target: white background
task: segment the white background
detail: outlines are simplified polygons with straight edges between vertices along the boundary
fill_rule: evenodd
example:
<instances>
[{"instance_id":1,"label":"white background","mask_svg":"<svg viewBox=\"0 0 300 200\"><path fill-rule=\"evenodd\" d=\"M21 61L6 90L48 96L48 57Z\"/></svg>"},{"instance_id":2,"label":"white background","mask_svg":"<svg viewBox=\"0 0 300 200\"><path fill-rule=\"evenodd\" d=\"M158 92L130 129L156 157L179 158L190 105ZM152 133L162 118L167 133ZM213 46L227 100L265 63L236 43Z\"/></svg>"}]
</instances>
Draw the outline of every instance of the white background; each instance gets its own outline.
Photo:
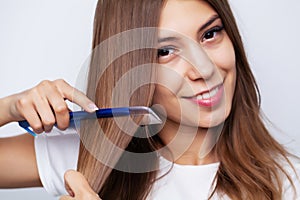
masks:
<instances>
[{"instance_id":1,"label":"white background","mask_svg":"<svg viewBox=\"0 0 300 200\"><path fill-rule=\"evenodd\" d=\"M56 0L49 1L41 0L29 0L25 1L19 0L0 0L0 97L6 96L32 87L45 79L52 80L62 78L74 85L81 66L89 55L91 47L93 17L96 4L96 0L66 0L62 1ZM298 128L300 109L298 105L300 97L299 89L300 83L299 75L300 69L300 56L298 47L300 43L300 31L298 19L300 19L300 2L296 0L281 1L277 0L255 0L247 1L231 0L232 6L242 33L248 57L259 85L262 95L262 109L271 122L268 126L275 137L292 151L299 155L300 136ZM0 200L21 199L39 199L50 200L57 199L50 196L42 189L23 189L19 190L0 190ZM3 136L21 133L25 132L13 123L0 128L0 135Z\"/></svg>"}]
</instances>

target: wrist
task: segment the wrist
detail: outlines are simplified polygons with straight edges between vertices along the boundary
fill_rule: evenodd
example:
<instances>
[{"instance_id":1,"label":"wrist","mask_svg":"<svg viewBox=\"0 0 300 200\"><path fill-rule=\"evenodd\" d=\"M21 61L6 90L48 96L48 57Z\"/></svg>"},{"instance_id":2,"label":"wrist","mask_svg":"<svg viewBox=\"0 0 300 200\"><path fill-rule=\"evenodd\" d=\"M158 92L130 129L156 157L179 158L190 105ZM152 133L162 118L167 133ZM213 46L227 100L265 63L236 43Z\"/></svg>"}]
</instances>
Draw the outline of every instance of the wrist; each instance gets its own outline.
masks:
<instances>
[{"instance_id":1,"label":"wrist","mask_svg":"<svg viewBox=\"0 0 300 200\"><path fill-rule=\"evenodd\" d=\"M2 126L10 122L16 121L13 117L12 115L11 108L12 103L11 103L13 100L13 96L7 96L9 97L0 98L0 126Z\"/></svg>"}]
</instances>

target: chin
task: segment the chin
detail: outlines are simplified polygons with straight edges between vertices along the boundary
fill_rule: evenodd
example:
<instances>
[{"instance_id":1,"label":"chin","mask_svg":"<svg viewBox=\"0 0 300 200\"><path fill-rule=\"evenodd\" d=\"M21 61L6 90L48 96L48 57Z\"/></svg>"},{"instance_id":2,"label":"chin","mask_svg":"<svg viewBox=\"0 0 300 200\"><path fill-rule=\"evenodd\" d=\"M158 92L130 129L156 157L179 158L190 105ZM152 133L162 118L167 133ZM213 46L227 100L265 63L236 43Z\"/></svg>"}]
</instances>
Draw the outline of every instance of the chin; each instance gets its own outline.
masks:
<instances>
[{"instance_id":1,"label":"chin","mask_svg":"<svg viewBox=\"0 0 300 200\"><path fill-rule=\"evenodd\" d=\"M224 112L226 113L212 113L212 116L211 114L210 120L202 121L199 122L199 127L208 128L216 127L219 126L223 125L225 121L228 117L230 113L230 109L228 109Z\"/></svg>"},{"instance_id":2,"label":"chin","mask_svg":"<svg viewBox=\"0 0 300 200\"><path fill-rule=\"evenodd\" d=\"M230 108L228 108L224 111L218 109L207 113L200 113L200 117L198 116L190 117L192 116L186 117L183 116L183 118L181 121L181 125L192 126L198 127L201 128L210 128L219 126L223 124L228 117L230 112Z\"/></svg>"},{"instance_id":3,"label":"chin","mask_svg":"<svg viewBox=\"0 0 300 200\"><path fill-rule=\"evenodd\" d=\"M212 120L208 122L199 122L198 127L201 128L207 128L205 129L216 127L222 125L225 121L227 119L221 118L223 119Z\"/></svg>"}]
</instances>

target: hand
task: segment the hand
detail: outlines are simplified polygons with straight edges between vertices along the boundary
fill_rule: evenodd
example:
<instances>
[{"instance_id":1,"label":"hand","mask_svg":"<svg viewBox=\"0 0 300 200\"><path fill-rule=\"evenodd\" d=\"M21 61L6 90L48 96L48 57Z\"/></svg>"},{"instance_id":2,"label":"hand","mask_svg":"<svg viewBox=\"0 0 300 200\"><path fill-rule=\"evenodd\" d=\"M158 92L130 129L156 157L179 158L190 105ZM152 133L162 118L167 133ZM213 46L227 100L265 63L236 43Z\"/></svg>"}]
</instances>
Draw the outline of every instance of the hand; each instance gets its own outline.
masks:
<instances>
[{"instance_id":1,"label":"hand","mask_svg":"<svg viewBox=\"0 0 300 200\"><path fill-rule=\"evenodd\" d=\"M81 92L71 86L63 80L50 81L43 81L33 88L0 100L0 104L3 109L0 112L4 117L0 121L0 126L11 121L18 121L26 119L29 123L34 132L38 133L51 131L52 127L56 123L58 128L64 130L69 126L69 110L65 101L68 100L77 104L83 108L86 112L92 112L97 109L96 105Z\"/></svg>"},{"instance_id":2,"label":"hand","mask_svg":"<svg viewBox=\"0 0 300 200\"><path fill-rule=\"evenodd\" d=\"M64 178L65 180L65 185L67 192L68 190L69 195L61 196L59 200L101 200L100 198L92 189L85 178L82 174L76 171L72 170L68 170L65 174Z\"/></svg>"}]
</instances>

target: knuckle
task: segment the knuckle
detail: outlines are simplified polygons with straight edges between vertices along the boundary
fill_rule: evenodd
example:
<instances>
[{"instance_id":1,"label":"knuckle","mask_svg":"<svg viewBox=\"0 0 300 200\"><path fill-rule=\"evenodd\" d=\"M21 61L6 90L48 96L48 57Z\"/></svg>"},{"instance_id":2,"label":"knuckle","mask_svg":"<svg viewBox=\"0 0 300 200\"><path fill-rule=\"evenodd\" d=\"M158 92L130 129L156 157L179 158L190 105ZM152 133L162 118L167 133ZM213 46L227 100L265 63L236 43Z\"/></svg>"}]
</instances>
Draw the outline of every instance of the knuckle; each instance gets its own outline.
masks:
<instances>
[{"instance_id":1,"label":"knuckle","mask_svg":"<svg viewBox=\"0 0 300 200\"><path fill-rule=\"evenodd\" d=\"M51 132L53 127L45 127L44 130L45 133L50 133Z\"/></svg>"},{"instance_id":2,"label":"knuckle","mask_svg":"<svg viewBox=\"0 0 300 200\"><path fill-rule=\"evenodd\" d=\"M64 85L68 83L63 79L57 79L54 81L56 85L61 85L59 86Z\"/></svg>"},{"instance_id":3,"label":"knuckle","mask_svg":"<svg viewBox=\"0 0 300 200\"><path fill-rule=\"evenodd\" d=\"M44 80L40 82L38 86L46 87L50 85L51 85L51 81L47 80Z\"/></svg>"},{"instance_id":4,"label":"knuckle","mask_svg":"<svg viewBox=\"0 0 300 200\"><path fill-rule=\"evenodd\" d=\"M35 97L40 97L41 95L41 91L45 90L43 89L45 88L41 88L35 87L33 88L29 91L28 96Z\"/></svg>"},{"instance_id":5,"label":"knuckle","mask_svg":"<svg viewBox=\"0 0 300 200\"><path fill-rule=\"evenodd\" d=\"M43 132L43 128L41 124L31 124L31 126L34 132L37 133L42 133Z\"/></svg>"},{"instance_id":6,"label":"knuckle","mask_svg":"<svg viewBox=\"0 0 300 200\"><path fill-rule=\"evenodd\" d=\"M68 108L66 104L58 104L60 105L56 105L54 108L55 113L59 114L63 114L67 112L68 112Z\"/></svg>"},{"instance_id":7,"label":"knuckle","mask_svg":"<svg viewBox=\"0 0 300 200\"><path fill-rule=\"evenodd\" d=\"M25 107L31 103L29 103L30 101L26 98L22 98L17 101L17 105L20 109L21 108Z\"/></svg>"},{"instance_id":8,"label":"knuckle","mask_svg":"<svg viewBox=\"0 0 300 200\"><path fill-rule=\"evenodd\" d=\"M40 95L40 94L45 92L46 91L50 91L51 89L52 87L53 89L53 83L51 81L47 80L44 80L42 81L35 87L30 90L31 93L36 95Z\"/></svg>"},{"instance_id":9,"label":"knuckle","mask_svg":"<svg viewBox=\"0 0 300 200\"><path fill-rule=\"evenodd\" d=\"M69 126L68 121L62 122L63 121L58 121L56 127L61 130L66 130Z\"/></svg>"},{"instance_id":10,"label":"knuckle","mask_svg":"<svg viewBox=\"0 0 300 200\"><path fill-rule=\"evenodd\" d=\"M64 124L59 124L58 123L57 128L61 130L66 130L68 128L68 124L66 123Z\"/></svg>"}]
</instances>

